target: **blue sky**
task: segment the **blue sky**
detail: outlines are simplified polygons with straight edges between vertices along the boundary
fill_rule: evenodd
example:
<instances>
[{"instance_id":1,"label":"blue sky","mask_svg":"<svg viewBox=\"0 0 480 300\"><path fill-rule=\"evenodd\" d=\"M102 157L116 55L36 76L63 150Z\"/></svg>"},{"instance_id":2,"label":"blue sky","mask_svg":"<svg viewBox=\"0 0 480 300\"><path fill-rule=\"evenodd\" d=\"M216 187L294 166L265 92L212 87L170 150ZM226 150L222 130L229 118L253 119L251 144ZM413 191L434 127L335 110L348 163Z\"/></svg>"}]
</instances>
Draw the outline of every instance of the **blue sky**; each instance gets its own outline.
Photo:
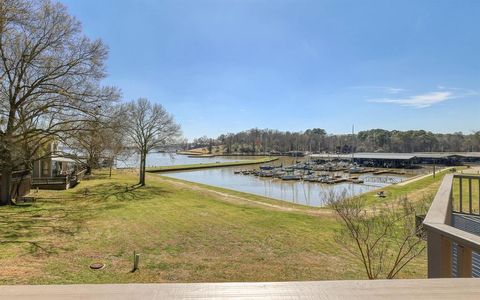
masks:
<instances>
[{"instance_id":1,"label":"blue sky","mask_svg":"<svg viewBox=\"0 0 480 300\"><path fill-rule=\"evenodd\" d=\"M124 101L144 97L165 106L181 125L185 136L190 139L204 135L215 137L222 133L239 131L255 127L295 131L316 127L324 128L330 133L348 133L353 123L358 130L374 128L397 129L424 129L436 132L472 131L480 129L480 1L432 0L365 1L279 0L174 0L168 1L146 0L63 0L70 12L82 22L85 33L92 38L101 38L110 48L107 83L121 87Z\"/></svg>"}]
</instances>

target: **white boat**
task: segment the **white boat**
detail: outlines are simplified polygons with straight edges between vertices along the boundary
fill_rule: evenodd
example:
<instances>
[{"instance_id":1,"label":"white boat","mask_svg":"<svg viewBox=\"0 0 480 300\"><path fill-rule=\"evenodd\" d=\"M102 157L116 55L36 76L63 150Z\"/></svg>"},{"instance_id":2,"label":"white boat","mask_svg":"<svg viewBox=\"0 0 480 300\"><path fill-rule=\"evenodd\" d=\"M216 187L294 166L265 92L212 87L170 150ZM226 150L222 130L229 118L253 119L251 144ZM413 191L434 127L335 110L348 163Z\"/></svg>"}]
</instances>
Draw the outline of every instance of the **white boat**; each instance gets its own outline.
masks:
<instances>
[{"instance_id":1,"label":"white boat","mask_svg":"<svg viewBox=\"0 0 480 300\"><path fill-rule=\"evenodd\" d=\"M354 167L349 168L349 173L360 173L364 171L366 169L361 167L356 166L352 166Z\"/></svg>"}]
</instances>

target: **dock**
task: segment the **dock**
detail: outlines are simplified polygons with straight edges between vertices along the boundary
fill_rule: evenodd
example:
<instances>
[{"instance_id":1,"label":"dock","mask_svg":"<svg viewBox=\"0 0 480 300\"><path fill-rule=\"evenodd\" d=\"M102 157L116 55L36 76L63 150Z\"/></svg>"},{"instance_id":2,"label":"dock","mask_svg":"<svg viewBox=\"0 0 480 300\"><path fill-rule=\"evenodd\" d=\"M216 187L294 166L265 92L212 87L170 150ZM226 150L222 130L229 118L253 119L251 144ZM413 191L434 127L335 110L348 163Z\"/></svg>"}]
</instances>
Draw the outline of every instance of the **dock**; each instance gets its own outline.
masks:
<instances>
[{"instance_id":1,"label":"dock","mask_svg":"<svg viewBox=\"0 0 480 300\"><path fill-rule=\"evenodd\" d=\"M377 170L372 173L375 175L389 174L398 175L405 175L405 172L403 171L394 170L390 169L386 169L384 170Z\"/></svg>"},{"instance_id":2,"label":"dock","mask_svg":"<svg viewBox=\"0 0 480 300\"><path fill-rule=\"evenodd\" d=\"M334 178L336 179L332 179L325 182L325 183L330 184L336 184L346 182L348 182L351 181L347 178Z\"/></svg>"}]
</instances>

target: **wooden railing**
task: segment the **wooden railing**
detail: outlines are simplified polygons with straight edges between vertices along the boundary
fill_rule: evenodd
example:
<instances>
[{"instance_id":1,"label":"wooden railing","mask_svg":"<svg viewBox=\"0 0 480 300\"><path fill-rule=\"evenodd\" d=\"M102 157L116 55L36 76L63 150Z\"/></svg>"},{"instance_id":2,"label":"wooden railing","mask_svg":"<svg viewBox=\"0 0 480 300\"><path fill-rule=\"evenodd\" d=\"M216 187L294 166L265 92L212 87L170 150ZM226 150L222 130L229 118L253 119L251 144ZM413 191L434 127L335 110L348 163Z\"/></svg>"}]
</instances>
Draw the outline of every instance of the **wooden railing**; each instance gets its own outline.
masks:
<instances>
[{"instance_id":1,"label":"wooden railing","mask_svg":"<svg viewBox=\"0 0 480 300\"><path fill-rule=\"evenodd\" d=\"M480 293L480 285L476 279L465 278L463 279L433 279L427 280L421 279L407 280L321 281L272 282L236 282L214 283L160 283L138 284L107 284L33 285L0 285L0 299L18 300L22 299L37 300L44 299L145 299L155 300L204 299L343 299L367 300L376 299L387 299L391 300L406 299L455 299L462 300L467 299L478 300Z\"/></svg>"},{"instance_id":2,"label":"wooden railing","mask_svg":"<svg viewBox=\"0 0 480 300\"><path fill-rule=\"evenodd\" d=\"M458 213L472 215L480 215L477 213L475 214L474 203L473 183L480 179L480 176L460 175L448 174L444 178L442 183L434 199L423 224L427 232L428 250L428 274L429 278L446 278L455 276L460 277L472 277L472 254L475 252L480 253L480 236L454 227L452 223L452 217L454 213ZM457 191L453 189L454 183L458 180L459 183L458 190L458 198ZM466 182L468 193L464 189L465 187L464 182ZM453 199L460 201L454 205Z\"/></svg>"},{"instance_id":3,"label":"wooden railing","mask_svg":"<svg viewBox=\"0 0 480 300\"><path fill-rule=\"evenodd\" d=\"M87 171L87 168L82 168L84 169L80 169L76 174L76 181L79 182L82 180L85 175Z\"/></svg>"},{"instance_id":4,"label":"wooden railing","mask_svg":"<svg viewBox=\"0 0 480 300\"><path fill-rule=\"evenodd\" d=\"M453 183L454 185L452 189L452 210L454 213L458 213L474 215L480 216L480 176L470 175L465 175L455 175ZM458 189L458 194L455 189L456 188Z\"/></svg>"},{"instance_id":5,"label":"wooden railing","mask_svg":"<svg viewBox=\"0 0 480 300\"><path fill-rule=\"evenodd\" d=\"M32 184L35 185L41 185L60 184L67 184L68 180L69 182L68 176L60 176L56 177L46 177L36 178L32 178Z\"/></svg>"},{"instance_id":6,"label":"wooden railing","mask_svg":"<svg viewBox=\"0 0 480 300\"><path fill-rule=\"evenodd\" d=\"M48 177L32 178L32 185L35 187L46 188L63 189L67 189L73 187L79 183L83 178L87 170L88 169L79 169L76 173L72 174L52 177Z\"/></svg>"}]
</instances>

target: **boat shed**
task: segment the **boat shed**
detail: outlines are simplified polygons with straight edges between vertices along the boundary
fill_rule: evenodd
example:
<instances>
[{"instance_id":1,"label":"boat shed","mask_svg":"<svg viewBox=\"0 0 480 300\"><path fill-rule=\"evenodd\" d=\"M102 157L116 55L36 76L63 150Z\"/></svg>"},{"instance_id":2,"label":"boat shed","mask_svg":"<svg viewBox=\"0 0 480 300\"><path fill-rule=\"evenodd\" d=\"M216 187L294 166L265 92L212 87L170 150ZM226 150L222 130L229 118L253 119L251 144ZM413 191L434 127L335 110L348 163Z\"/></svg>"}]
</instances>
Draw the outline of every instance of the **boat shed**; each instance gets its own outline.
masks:
<instances>
[{"instance_id":1,"label":"boat shed","mask_svg":"<svg viewBox=\"0 0 480 300\"><path fill-rule=\"evenodd\" d=\"M467 162L480 162L480 153L476 152L458 153L443 153L439 152L419 153L369 153L361 152L363 153L343 154L314 154L310 155L310 159L318 161L329 161L333 160L342 161L353 161L362 166L397 168L407 168L419 164L431 164L454 165L458 165Z\"/></svg>"},{"instance_id":2,"label":"boat shed","mask_svg":"<svg viewBox=\"0 0 480 300\"><path fill-rule=\"evenodd\" d=\"M360 165L365 166L374 167L397 168L408 168L413 166L416 162L416 156L412 154L406 153L357 153L353 155L353 161Z\"/></svg>"}]
</instances>

